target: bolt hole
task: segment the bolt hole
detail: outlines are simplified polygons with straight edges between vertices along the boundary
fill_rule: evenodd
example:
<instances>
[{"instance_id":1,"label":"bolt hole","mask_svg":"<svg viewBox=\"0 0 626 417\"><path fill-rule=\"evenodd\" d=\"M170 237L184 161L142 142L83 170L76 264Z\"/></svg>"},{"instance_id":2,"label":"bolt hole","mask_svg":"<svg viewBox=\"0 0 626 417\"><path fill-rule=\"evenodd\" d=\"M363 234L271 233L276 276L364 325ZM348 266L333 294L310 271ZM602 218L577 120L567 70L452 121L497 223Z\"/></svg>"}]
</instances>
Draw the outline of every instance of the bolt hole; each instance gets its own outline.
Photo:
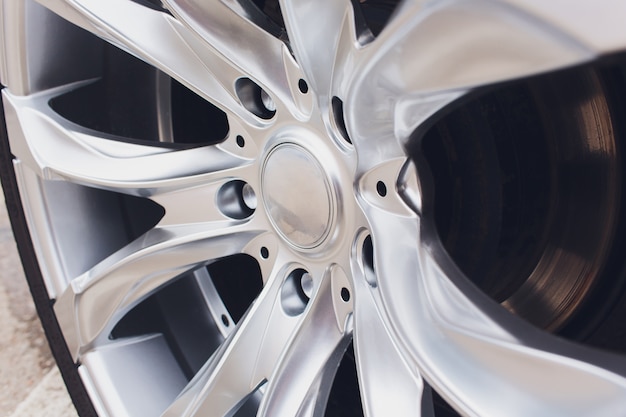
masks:
<instances>
[{"instance_id":1,"label":"bolt hole","mask_svg":"<svg viewBox=\"0 0 626 417\"><path fill-rule=\"evenodd\" d=\"M387 188L384 182L380 181L378 181L376 187L378 193L381 197L385 197L387 194Z\"/></svg>"},{"instance_id":2,"label":"bolt hole","mask_svg":"<svg viewBox=\"0 0 626 417\"><path fill-rule=\"evenodd\" d=\"M221 316L222 323L227 327L230 325L230 322L227 316L223 314Z\"/></svg>"},{"instance_id":3,"label":"bolt hole","mask_svg":"<svg viewBox=\"0 0 626 417\"><path fill-rule=\"evenodd\" d=\"M374 252L372 240L371 236L368 235L363 242L361 254L361 258L363 269L364 275L367 282L373 287L377 286L374 264Z\"/></svg>"},{"instance_id":4,"label":"bolt hole","mask_svg":"<svg viewBox=\"0 0 626 417\"><path fill-rule=\"evenodd\" d=\"M243 106L250 112L260 118L265 119L271 119L276 112L276 106L270 95L252 80L248 78L241 78L236 81L235 86L236 93Z\"/></svg>"},{"instance_id":5,"label":"bolt hole","mask_svg":"<svg viewBox=\"0 0 626 417\"><path fill-rule=\"evenodd\" d=\"M218 192L217 197L217 204L221 212L227 216L236 219L245 219L253 214L257 206L257 200L256 195L252 187L243 181L239 180L234 180L223 185Z\"/></svg>"},{"instance_id":6,"label":"bolt hole","mask_svg":"<svg viewBox=\"0 0 626 417\"><path fill-rule=\"evenodd\" d=\"M307 83L304 79L300 79L298 83L298 86L301 93L305 94L307 93L309 88Z\"/></svg>"},{"instance_id":7,"label":"bolt hole","mask_svg":"<svg viewBox=\"0 0 626 417\"><path fill-rule=\"evenodd\" d=\"M337 97L333 97L331 102L333 114L334 119L336 128L338 129L344 140L350 144L352 144L351 140L349 137L345 123L343 105L343 101Z\"/></svg>"},{"instance_id":8,"label":"bolt hole","mask_svg":"<svg viewBox=\"0 0 626 417\"><path fill-rule=\"evenodd\" d=\"M245 146L245 141L243 137L244 136L238 135L236 138L236 142L239 147L242 148Z\"/></svg>"},{"instance_id":9,"label":"bolt hole","mask_svg":"<svg viewBox=\"0 0 626 417\"><path fill-rule=\"evenodd\" d=\"M269 256L269 251L266 247L262 247L260 250L260 254L263 259L267 259Z\"/></svg>"},{"instance_id":10,"label":"bolt hole","mask_svg":"<svg viewBox=\"0 0 626 417\"><path fill-rule=\"evenodd\" d=\"M283 284L281 292L281 302L284 312L291 316L296 316L304 312L309 300L309 296L304 292L313 286L308 283L313 281L307 271L299 268L291 272Z\"/></svg>"},{"instance_id":11,"label":"bolt hole","mask_svg":"<svg viewBox=\"0 0 626 417\"><path fill-rule=\"evenodd\" d=\"M341 290L341 297L344 302L348 302L349 301L351 296L350 292L347 288L343 287Z\"/></svg>"}]
</instances>

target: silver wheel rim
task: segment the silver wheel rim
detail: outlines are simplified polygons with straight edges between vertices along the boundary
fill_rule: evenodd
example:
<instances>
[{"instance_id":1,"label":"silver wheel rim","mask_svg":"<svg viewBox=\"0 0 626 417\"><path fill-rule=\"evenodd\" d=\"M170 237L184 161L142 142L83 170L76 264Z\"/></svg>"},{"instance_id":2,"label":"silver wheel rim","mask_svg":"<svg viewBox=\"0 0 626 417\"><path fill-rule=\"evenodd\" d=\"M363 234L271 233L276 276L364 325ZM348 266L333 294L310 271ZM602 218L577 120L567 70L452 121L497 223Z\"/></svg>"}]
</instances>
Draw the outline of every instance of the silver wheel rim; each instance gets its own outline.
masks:
<instances>
[{"instance_id":1,"label":"silver wheel rim","mask_svg":"<svg viewBox=\"0 0 626 417\"><path fill-rule=\"evenodd\" d=\"M353 340L363 409L365 416L430 414L428 382L462 415L613 415L626 408L626 369L623 358L558 339L513 317L467 281L422 224L422 180L404 148L413 134L441 110L482 86L581 64L625 48L626 33L620 24L626 8L619 0L564 8L533 1L478 2L474 4L403 2L383 31L375 38L357 27L350 1L283 1L281 6L290 46L250 21L240 3L165 0L168 13L127 0L69 0L13 1L1 2L3 28L2 83L8 131L22 198L39 262L67 343L99 413L103 415L232 415L254 397L259 401L258 416L322 416L334 373L348 344ZM223 143L180 150L125 142L68 121L50 108L50 100L92 82L93 67L62 47L76 29L43 40L34 36L36 24L64 27L50 11L150 64L224 111L231 129ZM192 379L187 380L162 337L153 334L113 340L109 337L116 324L140 302L183 275L194 275L223 341ZM101 221L92 207L80 219L74 200L89 208L90 188L149 199L163 207L165 215L143 235L113 249L104 244L77 245L79 235L101 229L70 231L66 240L58 232L69 225ZM244 253L257 260L263 281L262 291L236 326L203 268L218 258ZM284 167L285 178L273 164L279 154L302 161ZM165 120L158 126L162 142L168 142L171 128ZM49 65L55 56L66 58L62 69ZM373 259L364 254L368 238L374 243ZM85 54L90 45L72 45Z\"/></svg>"}]
</instances>

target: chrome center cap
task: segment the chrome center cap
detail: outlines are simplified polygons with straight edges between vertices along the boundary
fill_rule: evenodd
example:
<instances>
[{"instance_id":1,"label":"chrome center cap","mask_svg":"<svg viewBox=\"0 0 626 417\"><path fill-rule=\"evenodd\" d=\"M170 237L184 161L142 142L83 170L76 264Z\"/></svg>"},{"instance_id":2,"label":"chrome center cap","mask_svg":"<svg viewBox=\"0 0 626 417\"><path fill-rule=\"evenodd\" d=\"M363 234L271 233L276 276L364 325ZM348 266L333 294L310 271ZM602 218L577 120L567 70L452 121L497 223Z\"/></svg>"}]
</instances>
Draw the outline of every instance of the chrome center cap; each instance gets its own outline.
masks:
<instances>
[{"instance_id":1,"label":"chrome center cap","mask_svg":"<svg viewBox=\"0 0 626 417\"><path fill-rule=\"evenodd\" d=\"M309 249L316 247L328 236L334 212L334 206L330 184L325 173L317 159L301 146L293 144L282 144L273 149L266 158L262 173L262 181L263 201L272 223L276 230L290 243L298 248Z\"/></svg>"}]
</instances>

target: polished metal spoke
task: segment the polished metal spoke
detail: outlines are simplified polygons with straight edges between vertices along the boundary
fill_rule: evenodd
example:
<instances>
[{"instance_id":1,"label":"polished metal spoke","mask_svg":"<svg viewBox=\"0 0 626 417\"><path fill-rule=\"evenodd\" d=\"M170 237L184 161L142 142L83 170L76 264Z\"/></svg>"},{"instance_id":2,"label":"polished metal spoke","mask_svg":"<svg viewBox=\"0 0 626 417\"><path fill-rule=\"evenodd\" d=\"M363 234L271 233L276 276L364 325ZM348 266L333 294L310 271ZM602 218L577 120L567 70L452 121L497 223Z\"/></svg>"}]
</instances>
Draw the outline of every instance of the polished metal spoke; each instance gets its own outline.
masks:
<instances>
[{"instance_id":1,"label":"polished metal spoke","mask_svg":"<svg viewBox=\"0 0 626 417\"><path fill-rule=\"evenodd\" d=\"M274 343L278 351L282 348L282 344L289 335L296 319L285 316L280 305L280 292L286 271L280 264L274 264L274 268L267 279L263 290L235 329L189 383L178 397L163 414L163 417L186 416L220 416L231 415L264 381L268 377L256 369L267 365L267 361L275 360L278 352L274 351L272 357L260 357L263 346Z\"/></svg>"},{"instance_id":2,"label":"polished metal spoke","mask_svg":"<svg viewBox=\"0 0 626 417\"><path fill-rule=\"evenodd\" d=\"M562 1L544 2L540 0L499 0L505 5L516 8L521 13L525 13L584 45L598 55L624 51L626 47L626 33L621 25L621 18L626 12L626 6L621 0L603 0L592 2L579 2L572 8L570 2Z\"/></svg>"},{"instance_id":3,"label":"polished metal spoke","mask_svg":"<svg viewBox=\"0 0 626 417\"><path fill-rule=\"evenodd\" d=\"M273 411L289 411L288 415L296 415L309 398L311 388L322 378L327 385L331 384L327 372L334 372L348 339L338 326L332 307L330 278L323 278L303 313L294 316L285 313L281 296L284 280L290 269L277 263L263 290L232 334L228 337L164 414L164 416L221 416L232 415L257 388L269 380L260 415L275 415ZM302 350L303 345L309 346L313 339L317 349ZM294 396L285 396L283 389L288 389ZM304 359L299 355L305 355L307 360L296 363L299 359ZM318 350L320 344L326 347Z\"/></svg>"},{"instance_id":4,"label":"polished metal spoke","mask_svg":"<svg viewBox=\"0 0 626 417\"><path fill-rule=\"evenodd\" d=\"M298 68L285 43L252 22L248 12L237 2L232 2L193 0L165 0L168 9L182 22L197 34L235 68L261 86L272 99L284 103L288 111L298 113L293 88L298 82Z\"/></svg>"},{"instance_id":5,"label":"polished metal spoke","mask_svg":"<svg viewBox=\"0 0 626 417\"><path fill-rule=\"evenodd\" d=\"M64 119L49 108L47 102L51 96L76 87L71 85L48 94L44 93L34 96L20 97L4 92L8 129L10 133L12 150L15 156L45 179L61 179L82 185L145 197L152 197L163 193L186 189L203 184L223 182L231 178L242 177L253 160L244 156L238 156L216 145L177 151L170 149L128 143L100 133L82 128Z\"/></svg>"},{"instance_id":6,"label":"polished metal spoke","mask_svg":"<svg viewBox=\"0 0 626 417\"><path fill-rule=\"evenodd\" d=\"M486 416L507 415L611 415L626 406L626 365L623 358L585 348L540 331L514 317L483 294L463 277L437 244L420 236L420 222L417 217L384 209L384 205L365 202L364 207L370 224L375 250L375 267L382 311L386 312L390 333L401 342L401 351L408 353L406 360L415 364L423 376L462 414Z\"/></svg>"},{"instance_id":7,"label":"polished metal spoke","mask_svg":"<svg viewBox=\"0 0 626 417\"><path fill-rule=\"evenodd\" d=\"M71 352L76 358L81 352L92 348L99 343L104 343L113 327L122 316L138 303L159 288L184 273L205 265L211 260L242 252L251 241L263 231L256 230L252 223L223 220L224 221L201 224L156 227L107 258L80 276L73 279L64 293L59 296L55 305L55 309Z\"/></svg>"},{"instance_id":8,"label":"polished metal spoke","mask_svg":"<svg viewBox=\"0 0 626 417\"><path fill-rule=\"evenodd\" d=\"M197 416L219 416L232 415L255 390L256 386L252 386L249 373L240 371L244 368L254 366L255 356L249 354L246 339L238 334L244 330L236 330L221 345L187 385L180 394L167 408L162 414L162 417ZM268 313L261 307L262 312L256 314L262 315ZM241 327L247 321L244 317ZM256 303L263 303L262 298Z\"/></svg>"},{"instance_id":9,"label":"polished metal spoke","mask_svg":"<svg viewBox=\"0 0 626 417\"><path fill-rule=\"evenodd\" d=\"M346 0L335 1L330 0L311 2L301 0L295 1L280 1L291 44L297 59L311 86L317 95L318 102L322 111L329 105L332 94L331 88L334 78L341 77L344 69L341 64L352 52L355 47L354 18L352 4Z\"/></svg>"},{"instance_id":10,"label":"polished metal spoke","mask_svg":"<svg viewBox=\"0 0 626 417\"><path fill-rule=\"evenodd\" d=\"M320 283L316 293L312 297L309 308L304 314L301 325L296 330L287 344L279 363L269 380L258 415L264 417L285 416L311 417L324 415L327 398L333 383L335 373L350 339L351 323L338 320L343 308L335 309L334 303L346 304L345 308L351 309L351 303L339 299L339 293L341 286L332 284L342 280L342 270L336 267L330 269Z\"/></svg>"},{"instance_id":11,"label":"polished metal spoke","mask_svg":"<svg viewBox=\"0 0 626 417\"><path fill-rule=\"evenodd\" d=\"M231 111L240 119L255 125L263 124L241 106L233 88L236 79L245 74L241 72L241 67L233 65L220 50L220 46L211 44L200 38L185 25L167 13L156 11L128 0L112 0L104 2L97 0L40 0L41 4L71 22L156 67L222 109ZM29 77L28 73L20 74L28 68L9 68L9 80Z\"/></svg>"},{"instance_id":12,"label":"polished metal spoke","mask_svg":"<svg viewBox=\"0 0 626 417\"><path fill-rule=\"evenodd\" d=\"M406 360L399 351L401 347L388 330L389 325L385 320L386 316L379 311L381 304L377 289L368 284L360 266L354 264L355 280L354 343L358 377L363 409L365 417L373 417L389 415L400 416L431 416L427 413L433 409L428 407L430 399L428 396L423 396L424 384L416 366ZM426 407L421 406L425 401Z\"/></svg>"},{"instance_id":13,"label":"polished metal spoke","mask_svg":"<svg viewBox=\"0 0 626 417\"><path fill-rule=\"evenodd\" d=\"M568 67L587 62L600 55L626 48L626 37L618 24L604 30L595 26L601 22L615 22L614 14L624 15L626 5L617 1L605 1L609 7L590 5L571 7L560 4L521 0L517 1L429 2L415 0L402 3L400 10L375 40L359 50L356 59L354 75L346 102L346 123L355 143L393 133L400 140L404 140L427 119L470 89L482 86ZM594 25L583 23L593 21Z\"/></svg>"}]
</instances>

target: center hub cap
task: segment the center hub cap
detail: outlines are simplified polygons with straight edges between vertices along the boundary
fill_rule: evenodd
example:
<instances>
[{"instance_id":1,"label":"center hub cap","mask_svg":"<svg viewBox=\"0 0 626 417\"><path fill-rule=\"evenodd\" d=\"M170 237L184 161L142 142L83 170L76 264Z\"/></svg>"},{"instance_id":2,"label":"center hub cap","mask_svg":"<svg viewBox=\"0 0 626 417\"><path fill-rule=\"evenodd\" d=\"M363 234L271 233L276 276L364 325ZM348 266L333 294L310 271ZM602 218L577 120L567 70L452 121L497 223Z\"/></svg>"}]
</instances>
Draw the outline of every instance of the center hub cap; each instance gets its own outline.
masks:
<instances>
[{"instance_id":1,"label":"center hub cap","mask_svg":"<svg viewBox=\"0 0 626 417\"><path fill-rule=\"evenodd\" d=\"M262 178L263 200L271 221L278 232L289 242L298 248L309 249L317 246L327 237L332 220L334 206L329 182L322 167L314 156L300 146L293 144L282 144L273 149L268 156L263 167Z\"/></svg>"}]
</instances>

